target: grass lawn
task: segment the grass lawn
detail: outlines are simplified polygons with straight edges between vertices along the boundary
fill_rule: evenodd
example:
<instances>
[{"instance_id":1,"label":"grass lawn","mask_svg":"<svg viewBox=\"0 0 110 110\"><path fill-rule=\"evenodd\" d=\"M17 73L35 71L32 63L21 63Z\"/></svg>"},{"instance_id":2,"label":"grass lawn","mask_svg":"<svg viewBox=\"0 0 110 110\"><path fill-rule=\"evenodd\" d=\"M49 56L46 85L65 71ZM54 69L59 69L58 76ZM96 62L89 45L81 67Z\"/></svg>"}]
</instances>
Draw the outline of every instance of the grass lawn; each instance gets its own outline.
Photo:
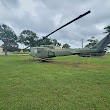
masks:
<instances>
[{"instance_id":1,"label":"grass lawn","mask_svg":"<svg viewBox=\"0 0 110 110\"><path fill-rule=\"evenodd\" d=\"M42 63L35 61L27 60L31 57L30 56L20 55L0 56L0 110L110 110L110 54L107 54L106 56L98 58L85 58L76 56L72 56L58 57L54 58L53 61Z\"/></svg>"}]
</instances>

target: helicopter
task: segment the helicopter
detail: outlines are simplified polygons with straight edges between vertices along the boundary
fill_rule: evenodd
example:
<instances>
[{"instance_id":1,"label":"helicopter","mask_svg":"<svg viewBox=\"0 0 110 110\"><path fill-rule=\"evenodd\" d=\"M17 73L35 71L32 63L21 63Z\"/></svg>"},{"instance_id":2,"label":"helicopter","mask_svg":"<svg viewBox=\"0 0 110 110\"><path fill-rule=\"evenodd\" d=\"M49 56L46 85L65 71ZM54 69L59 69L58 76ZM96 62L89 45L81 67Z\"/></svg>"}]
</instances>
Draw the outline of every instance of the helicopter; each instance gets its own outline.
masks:
<instances>
[{"instance_id":1,"label":"helicopter","mask_svg":"<svg viewBox=\"0 0 110 110\"><path fill-rule=\"evenodd\" d=\"M59 56L63 56L76 55L83 57L88 57L97 56L101 56L105 55L106 52L105 49L110 42L110 35L108 35L105 37L95 45L93 47L89 48L85 47L81 49L62 49L56 46L52 45L42 45L39 47L31 47L30 50L30 55L33 57L37 57L41 59L41 61L45 61L46 59L55 57ZM46 36L44 38L49 36L59 30L73 22L81 18L90 13L92 12L90 10L86 12L87 13L82 14L76 18L65 24L59 28L55 30Z\"/></svg>"}]
</instances>

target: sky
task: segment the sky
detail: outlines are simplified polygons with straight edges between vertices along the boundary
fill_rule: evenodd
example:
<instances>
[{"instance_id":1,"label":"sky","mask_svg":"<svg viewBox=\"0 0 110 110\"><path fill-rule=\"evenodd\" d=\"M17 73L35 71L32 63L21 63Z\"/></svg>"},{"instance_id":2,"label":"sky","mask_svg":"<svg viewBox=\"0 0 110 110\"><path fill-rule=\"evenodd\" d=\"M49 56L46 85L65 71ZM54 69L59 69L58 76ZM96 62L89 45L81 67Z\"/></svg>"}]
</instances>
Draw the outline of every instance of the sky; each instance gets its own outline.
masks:
<instances>
[{"instance_id":1,"label":"sky","mask_svg":"<svg viewBox=\"0 0 110 110\"><path fill-rule=\"evenodd\" d=\"M5 24L12 28L18 36L24 30L30 30L34 32L39 36L37 37L45 36L47 35L61 26L82 14L88 11L89 10L91 10L91 13L65 27L57 32L48 37L54 39L56 39L62 44L68 43L72 48L81 48L81 44L82 38L85 46L87 43L87 39L89 39L94 36L95 38L99 40L106 36L106 34L102 33L106 30L103 28L109 25L110 25L110 0L0 0L0 22L1 24ZM1 46L2 42L0 42Z\"/></svg>"}]
</instances>

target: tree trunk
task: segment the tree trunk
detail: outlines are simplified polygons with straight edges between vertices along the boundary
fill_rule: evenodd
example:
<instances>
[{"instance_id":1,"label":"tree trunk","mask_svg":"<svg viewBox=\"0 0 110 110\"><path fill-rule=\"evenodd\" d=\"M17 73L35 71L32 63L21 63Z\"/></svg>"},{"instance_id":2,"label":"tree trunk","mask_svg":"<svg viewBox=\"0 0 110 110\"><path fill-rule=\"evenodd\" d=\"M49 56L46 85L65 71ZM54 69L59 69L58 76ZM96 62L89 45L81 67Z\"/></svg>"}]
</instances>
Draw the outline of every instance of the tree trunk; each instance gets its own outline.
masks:
<instances>
[{"instance_id":1,"label":"tree trunk","mask_svg":"<svg viewBox=\"0 0 110 110\"><path fill-rule=\"evenodd\" d=\"M7 56L7 48L4 48L5 56Z\"/></svg>"},{"instance_id":2,"label":"tree trunk","mask_svg":"<svg viewBox=\"0 0 110 110\"><path fill-rule=\"evenodd\" d=\"M7 56L7 43L8 42L4 41L4 48L5 56Z\"/></svg>"}]
</instances>

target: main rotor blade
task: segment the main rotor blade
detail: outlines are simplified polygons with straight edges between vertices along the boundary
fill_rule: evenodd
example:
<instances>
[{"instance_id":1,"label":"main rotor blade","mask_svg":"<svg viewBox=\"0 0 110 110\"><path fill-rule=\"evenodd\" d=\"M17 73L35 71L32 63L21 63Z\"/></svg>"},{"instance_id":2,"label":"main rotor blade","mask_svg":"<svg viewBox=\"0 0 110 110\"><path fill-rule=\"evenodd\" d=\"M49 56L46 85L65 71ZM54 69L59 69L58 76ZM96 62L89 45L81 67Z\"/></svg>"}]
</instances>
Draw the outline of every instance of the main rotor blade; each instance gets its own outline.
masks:
<instances>
[{"instance_id":1,"label":"main rotor blade","mask_svg":"<svg viewBox=\"0 0 110 110\"><path fill-rule=\"evenodd\" d=\"M88 11L83 14L79 15L80 16L76 18L65 24L59 28L52 32L46 36L44 37L47 37L59 30L73 22L81 18L90 13L92 12L90 10Z\"/></svg>"}]
</instances>

